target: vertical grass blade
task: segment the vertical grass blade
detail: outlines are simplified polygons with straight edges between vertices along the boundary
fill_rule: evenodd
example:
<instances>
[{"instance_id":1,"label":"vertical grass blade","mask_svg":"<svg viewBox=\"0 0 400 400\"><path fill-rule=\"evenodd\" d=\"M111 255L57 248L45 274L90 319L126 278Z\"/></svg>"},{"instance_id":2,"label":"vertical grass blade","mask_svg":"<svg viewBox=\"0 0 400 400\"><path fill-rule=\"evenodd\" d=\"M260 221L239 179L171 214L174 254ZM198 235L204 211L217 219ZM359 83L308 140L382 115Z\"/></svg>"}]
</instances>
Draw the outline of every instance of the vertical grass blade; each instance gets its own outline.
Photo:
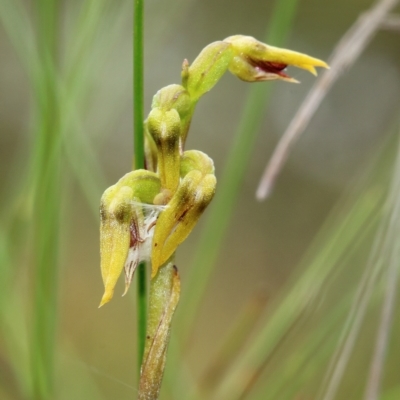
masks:
<instances>
[{"instance_id":1,"label":"vertical grass blade","mask_svg":"<svg viewBox=\"0 0 400 400\"><path fill-rule=\"evenodd\" d=\"M134 0L134 7L133 48L133 105L134 127L134 168L139 169L144 168L144 149L143 126L144 114L143 105L144 101L143 86L143 21L144 17L143 6L143 0ZM147 282L146 265L142 261L137 268L137 319L138 331L137 335L138 347L138 361L139 371L142 362L145 344L146 329L147 321Z\"/></svg>"},{"instance_id":2,"label":"vertical grass blade","mask_svg":"<svg viewBox=\"0 0 400 400\"><path fill-rule=\"evenodd\" d=\"M34 295L33 328L31 347L32 378L33 388L32 399L46 400L54 398L53 388L55 335L56 325L58 250L60 203L60 155L59 148L60 144L59 129L60 125L55 73L57 42L57 26L58 2L54 0L38 0L37 5L38 14L37 18L38 46L41 67L36 78L36 97L38 112L38 137L34 155L35 159L34 245L35 283Z\"/></svg>"},{"instance_id":3,"label":"vertical grass blade","mask_svg":"<svg viewBox=\"0 0 400 400\"><path fill-rule=\"evenodd\" d=\"M134 165L135 169L139 169L144 168L144 147L143 128L144 112L143 108L144 98L143 58L143 20L144 16L143 9L143 0L134 0L134 16L133 39L133 105L134 127L134 136L133 140L134 146Z\"/></svg>"}]
</instances>

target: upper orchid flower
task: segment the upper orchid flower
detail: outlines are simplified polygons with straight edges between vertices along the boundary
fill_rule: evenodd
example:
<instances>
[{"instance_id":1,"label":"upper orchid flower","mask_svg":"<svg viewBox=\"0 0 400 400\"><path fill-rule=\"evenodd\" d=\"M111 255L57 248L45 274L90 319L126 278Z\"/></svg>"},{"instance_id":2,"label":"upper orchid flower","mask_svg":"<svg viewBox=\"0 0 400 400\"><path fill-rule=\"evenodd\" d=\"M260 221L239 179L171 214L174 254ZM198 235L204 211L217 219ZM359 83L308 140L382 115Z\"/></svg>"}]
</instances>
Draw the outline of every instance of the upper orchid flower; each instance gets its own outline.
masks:
<instances>
[{"instance_id":1,"label":"upper orchid flower","mask_svg":"<svg viewBox=\"0 0 400 400\"><path fill-rule=\"evenodd\" d=\"M304 69L315 75L317 74L315 67L321 67L328 68L328 65L323 61L304 54L267 45L249 36L236 35L227 38L223 41L232 44L233 53L233 57L229 65L229 71L241 79L250 82L263 81L279 79L291 82L297 82L297 80L293 79L282 71L289 65Z\"/></svg>"},{"instance_id":2,"label":"upper orchid flower","mask_svg":"<svg viewBox=\"0 0 400 400\"><path fill-rule=\"evenodd\" d=\"M283 71L288 66L293 66L304 69L316 75L316 67L330 68L325 62L316 58L300 53L267 45L250 36L236 35L229 37L222 41L218 41L206 46L191 65L185 60L182 74L184 87L186 87L193 101L196 101L213 87L227 70L242 80L249 82L255 82L279 79L290 82L298 83L298 81L290 77Z\"/></svg>"}]
</instances>

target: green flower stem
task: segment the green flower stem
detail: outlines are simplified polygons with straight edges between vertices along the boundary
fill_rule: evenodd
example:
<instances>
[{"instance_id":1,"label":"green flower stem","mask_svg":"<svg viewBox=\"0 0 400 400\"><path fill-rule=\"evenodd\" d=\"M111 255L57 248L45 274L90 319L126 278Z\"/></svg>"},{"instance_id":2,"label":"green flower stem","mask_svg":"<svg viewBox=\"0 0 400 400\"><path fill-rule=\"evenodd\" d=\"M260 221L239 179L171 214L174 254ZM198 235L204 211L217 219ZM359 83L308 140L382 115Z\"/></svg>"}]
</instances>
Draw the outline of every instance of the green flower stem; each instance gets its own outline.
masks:
<instances>
[{"instance_id":1,"label":"green flower stem","mask_svg":"<svg viewBox=\"0 0 400 400\"><path fill-rule=\"evenodd\" d=\"M244 177L267 105L273 86L271 82L265 85L255 85L251 88L241 120L222 175L219 180L220 184L217 195L214 200L204 227L190 270L189 282L184 283L188 289L185 293L185 300L180 313L184 319L180 325L179 331L183 334L182 338L187 339L199 305L214 268L217 256L231 219L240 187ZM283 0L277 1L265 42L275 46L282 46L288 34L294 18L298 0Z\"/></svg>"},{"instance_id":2,"label":"green flower stem","mask_svg":"<svg viewBox=\"0 0 400 400\"><path fill-rule=\"evenodd\" d=\"M133 105L134 127L134 169L140 169L144 168L144 135L143 131L144 111L144 105L143 62L143 0L134 0L134 8L133 45Z\"/></svg>"},{"instance_id":3,"label":"green flower stem","mask_svg":"<svg viewBox=\"0 0 400 400\"><path fill-rule=\"evenodd\" d=\"M174 256L172 256L159 270L155 277L151 281L150 286L148 324L146 335L146 342L139 387L139 400L157 400L161 386L166 360L167 347L169 342L171 323L173 315L179 299L180 289L180 282L176 267L174 265Z\"/></svg>"},{"instance_id":4,"label":"green flower stem","mask_svg":"<svg viewBox=\"0 0 400 400\"><path fill-rule=\"evenodd\" d=\"M133 95L134 137L134 169L141 169L145 167L144 162L144 137L143 126L144 114L143 63L143 0L134 0L133 31ZM140 372L140 367L142 362L145 343L147 310L147 275L145 263L140 263L137 269L137 327L138 325L137 336L138 369Z\"/></svg>"},{"instance_id":5,"label":"green flower stem","mask_svg":"<svg viewBox=\"0 0 400 400\"><path fill-rule=\"evenodd\" d=\"M57 34L57 0L38 0L38 43L41 67L36 78L35 86L40 119L38 123L39 128L37 145L35 151L35 161L34 247L35 283L33 321L33 328L31 342L31 359L33 392L32 399L49 400L54 398L53 391L54 352L55 342L57 298L57 284L59 225L60 207L60 123L55 73Z\"/></svg>"}]
</instances>

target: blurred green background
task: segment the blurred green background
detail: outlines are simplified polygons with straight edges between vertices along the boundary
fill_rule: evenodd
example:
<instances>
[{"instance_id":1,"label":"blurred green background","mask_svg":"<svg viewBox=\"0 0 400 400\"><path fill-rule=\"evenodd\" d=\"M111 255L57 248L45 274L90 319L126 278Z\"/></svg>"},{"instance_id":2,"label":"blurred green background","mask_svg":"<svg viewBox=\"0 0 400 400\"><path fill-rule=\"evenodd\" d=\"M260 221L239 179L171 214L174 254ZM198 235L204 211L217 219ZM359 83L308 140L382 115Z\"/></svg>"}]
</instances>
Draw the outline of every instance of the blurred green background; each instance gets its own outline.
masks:
<instances>
[{"instance_id":1,"label":"blurred green background","mask_svg":"<svg viewBox=\"0 0 400 400\"><path fill-rule=\"evenodd\" d=\"M215 220L211 205L189 239L180 247L176 257L184 292L177 313L176 331L184 326L185 340L174 330L162 399L282 399L303 400L324 398L324 378L361 280L379 224L386 215L382 206L390 189L399 132L400 88L400 33L380 30L352 69L336 83L292 153L269 200L261 203L254 197L263 170L277 142L316 79L302 70L289 69L289 74L302 82L300 86L281 82L260 84L273 87L234 206L227 231L218 251L212 276L197 313L185 306L190 270L210 215ZM60 138L56 145L61 165L59 188L61 218L57 226L60 234L54 399L133 399L137 393L135 299L135 286L125 298L116 297L105 308L97 309L103 290L99 265L99 231L98 204L102 192L132 168L132 5L130 1L70 0L58 3L58 75L56 80L61 99ZM29 354L35 275L33 264L36 230L32 221L39 217L34 206L34 156L37 139L38 110L34 75L42 67L35 57L38 6L34 1L0 0L0 199L1 203L0 262L0 398L6 400L31 399ZM268 0L194 0L145 1L145 113L149 112L152 97L160 87L179 82L182 59L192 61L206 44L238 33L264 39L275 3ZM223 184L221 175L251 87L228 74L198 103L186 149L200 149L214 159L219 186ZM336 43L362 12L373 4L366 0L303 0L298 3L285 47L327 60ZM385 291L385 260L381 271L377 273L367 311L335 398L340 400L363 399ZM245 343L215 386L204 378L213 364L224 357L218 352L239 315L254 315L255 322L236 322L245 330ZM384 372L381 399L399 400L400 329L397 306ZM251 368L239 365L251 352L260 361ZM259 293L256 311L242 311ZM380 250L390 255L396 235L388 234L393 243ZM235 396L229 394L232 380L238 385ZM196 321L190 329L184 321ZM388 212L396 207L392 200ZM122 282L115 293L122 292ZM241 336L237 329L232 337Z\"/></svg>"}]
</instances>

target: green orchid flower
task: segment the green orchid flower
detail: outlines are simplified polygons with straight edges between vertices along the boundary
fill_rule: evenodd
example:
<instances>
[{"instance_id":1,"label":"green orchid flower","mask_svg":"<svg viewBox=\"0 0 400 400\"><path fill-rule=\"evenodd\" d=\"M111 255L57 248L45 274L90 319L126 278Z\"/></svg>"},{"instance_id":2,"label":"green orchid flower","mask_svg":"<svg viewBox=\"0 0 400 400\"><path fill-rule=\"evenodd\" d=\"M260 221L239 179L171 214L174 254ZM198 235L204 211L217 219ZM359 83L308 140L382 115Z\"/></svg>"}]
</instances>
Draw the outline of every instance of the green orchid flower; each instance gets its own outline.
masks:
<instances>
[{"instance_id":1,"label":"green orchid flower","mask_svg":"<svg viewBox=\"0 0 400 400\"><path fill-rule=\"evenodd\" d=\"M185 59L182 69L182 85L170 85L157 92L153 99L151 111L145 123L145 153L147 170L138 170L127 174L103 193L100 210L101 219L100 234L101 270L105 290L100 306L111 300L119 277L125 269L125 294L130 284L136 267L141 259L150 259L152 264L152 280L174 254L177 248L188 236L215 194L216 184L213 161L205 154L197 150L183 151L195 107L200 97L209 91L228 70L240 79L249 82L277 80L298 82L283 72L287 66L294 66L316 74L315 67L329 68L323 61L300 53L267 45L249 36L236 35L213 43L204 48L191 65Z\"/></svg>"}]
</instances>

